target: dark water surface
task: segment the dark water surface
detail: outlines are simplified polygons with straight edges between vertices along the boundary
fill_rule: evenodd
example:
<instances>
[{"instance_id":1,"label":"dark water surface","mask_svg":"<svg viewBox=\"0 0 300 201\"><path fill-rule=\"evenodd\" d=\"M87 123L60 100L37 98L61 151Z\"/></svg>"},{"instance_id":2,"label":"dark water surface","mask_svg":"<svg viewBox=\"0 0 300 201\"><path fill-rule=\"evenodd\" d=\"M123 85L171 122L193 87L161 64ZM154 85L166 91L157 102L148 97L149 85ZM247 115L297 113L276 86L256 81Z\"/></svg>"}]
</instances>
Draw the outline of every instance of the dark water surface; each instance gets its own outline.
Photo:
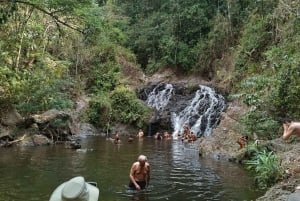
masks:
<instances>
[{"instance_id":1,"label":"dark water surface","mask_svg":"<svg viewBox=\"0 0 300 201\"><path fill-rule=\"evenodd\" d=\"M181 201L185 200L190 201L247 201L254 200L261 195L261 192L255 190L252 178L240 167L235 164L227 162L215 161L199 158L198 151L192 148L187 148L178 141L156 141L150 137L146 137L142 140L137 139L131 144L127 143L126 139L121 137L122 141L122 145L115 145L111 141L99 136L91 136L81 140L82 149L78 150L65 149L64 145L60 145L40 147L19 147L4 149L0 149L0 173L1 177L0 184L0 201L45 201L49 200L51 193L58 185L71 178L79 175L84 176L87 181L96 181L100 190L100 196L99 201L162 201L166 200L173 201ZM128 183L129 179L129 171L132 164L137 158L139 154L143 154L147 156L152 169L151 176L150 187L148 191L135 193L130 191L125 187Z\"/></svg>"}]
</instances>

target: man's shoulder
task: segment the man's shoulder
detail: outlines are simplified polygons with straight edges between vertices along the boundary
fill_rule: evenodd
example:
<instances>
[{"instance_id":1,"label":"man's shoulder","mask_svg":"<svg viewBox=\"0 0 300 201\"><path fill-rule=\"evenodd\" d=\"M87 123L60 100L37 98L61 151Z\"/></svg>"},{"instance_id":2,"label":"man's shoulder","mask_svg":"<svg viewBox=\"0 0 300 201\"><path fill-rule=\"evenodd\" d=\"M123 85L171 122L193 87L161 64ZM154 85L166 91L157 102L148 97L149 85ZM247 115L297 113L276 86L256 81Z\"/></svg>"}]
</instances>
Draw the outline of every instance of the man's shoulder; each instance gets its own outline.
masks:
<instances>
[{"instance_id":1,"label":"man's shoulder","mask_svg":"<svg viewBox=\"0 0 300 201\"><path fill-rule=\"evenodd\" d=\"M291 127L300 128L300 122L294 122L289 126Z\"/></svg>"}]
</instances>

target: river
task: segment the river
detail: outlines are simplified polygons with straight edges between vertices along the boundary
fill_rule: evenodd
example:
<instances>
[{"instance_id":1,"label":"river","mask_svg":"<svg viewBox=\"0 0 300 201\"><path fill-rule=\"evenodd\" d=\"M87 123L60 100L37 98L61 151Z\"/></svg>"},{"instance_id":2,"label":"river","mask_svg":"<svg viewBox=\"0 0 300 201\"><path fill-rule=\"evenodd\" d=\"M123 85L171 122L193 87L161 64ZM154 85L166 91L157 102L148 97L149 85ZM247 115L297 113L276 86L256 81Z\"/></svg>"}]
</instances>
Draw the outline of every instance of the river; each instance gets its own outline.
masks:
<instances>
[{"instance_id":1,"label":"river","mask_svg":"<svg viewBox=\"0 0 300 201\"><path fill-rule=\"evenodd\" d=\"M141 140L135 139L134 143L128 143L125 137L121 137L122 142L119 146L101 136L89 136L81 139L82 148L78 150L67 149L62 145L31 147L14 147L1 149L0 164L0 201L45 201L49 200L51 193L58 185L71 178L80 175L85 177L86 181L92 181L97 182L100 192L99 201L152 201L161 200L180 201L184 200L193 201L247 201L254 200L263 194L254 187L253 178L238 165L228 162L204 159L200 157L195 146L189 147L176 140L169 140L157 141L150 137L145 137ZM148 191L135 193L127 190L126 186L129 181L129 171L132 164L137 158L140 153L146 155L151 166L151 179Z\"/></svg>"}]
</instances>

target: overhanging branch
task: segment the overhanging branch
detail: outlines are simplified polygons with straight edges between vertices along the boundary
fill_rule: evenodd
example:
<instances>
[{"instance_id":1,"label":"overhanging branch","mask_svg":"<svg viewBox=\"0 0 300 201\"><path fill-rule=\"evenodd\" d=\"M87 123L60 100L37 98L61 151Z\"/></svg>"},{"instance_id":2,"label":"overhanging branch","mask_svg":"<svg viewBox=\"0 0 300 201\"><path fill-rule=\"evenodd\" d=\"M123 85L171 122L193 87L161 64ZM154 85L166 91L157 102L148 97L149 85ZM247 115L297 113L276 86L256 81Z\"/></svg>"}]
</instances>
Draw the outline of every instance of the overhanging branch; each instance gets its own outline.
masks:
<instances>
[{"instance_id":1,"label":"overhanging branch","mask_svg":"<svg viewBox=\"0 0 300 201\"><path fill-rule=\"evenodd\" d=\"M52 12L48 11L45 9L44 9L37 5L27 1L14 0L16 1L11 2L11 0L0 0L0 3L17 3L27 5L33 7L33 8L38 10L44 13L52 18L58 23L63 25L78 32L83 33L84 33L84 31L77 27L75 27L59 19L59 17L54 14L58 12L54 12L56 11Z\"/></svg>"}]
</instances>

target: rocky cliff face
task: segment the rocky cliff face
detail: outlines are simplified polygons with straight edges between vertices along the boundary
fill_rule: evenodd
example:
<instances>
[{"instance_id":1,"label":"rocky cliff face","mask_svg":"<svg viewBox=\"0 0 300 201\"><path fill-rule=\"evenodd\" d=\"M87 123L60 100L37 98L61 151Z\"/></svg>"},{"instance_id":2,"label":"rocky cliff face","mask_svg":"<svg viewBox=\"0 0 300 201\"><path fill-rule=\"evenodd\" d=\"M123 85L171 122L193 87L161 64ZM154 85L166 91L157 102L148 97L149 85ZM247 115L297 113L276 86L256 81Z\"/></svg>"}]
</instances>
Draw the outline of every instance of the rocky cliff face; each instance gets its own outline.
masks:
<instances>
[{"instance_id":1,"label":"rocky cliff face","mask_svg":"<svg viewBox=\"0 0 300 201\"><path fill-rule=\"evenodd\" d=\"M182 84L173 84L174 89L174 93L168 102L168 104L166 104L162 110L156 109L154 107L155 113L150 123L152 127L152 134L154 134L159 131L165 130L167 131L171 131L174 129L170 126L172 125L171 119L170 117L172 112L174 112L182 110L188 105L189 101L193 96L193 93L195 93L195 89L191 90L186 87ZM137 88L137 93L139 98L145 102L147 101L148 95L152 92L154 88L158 86L157 84L150 84L152 85L148 85ZM161 87L164 87L164 84L161 84Z\"/></svg>"},{"instance_id":2,"label":"rocky cliff face","mask_svg":"<svg viewBox=\"0 0 300 201\"><path fill-rule=\"evenodd\" d=\"M211 136L201 139L200 146L200 153L202 156L214 158L224 160L228 160L237 162L241 162L243 158L244 154L244 150L241 150L240 147L236 141L241 135L235 129L238 123L237 121L240 117L242 115L246 112L246 108L242 104L237 101L229 102L226 110L221 115L220 122L218 126L212 132Z\"/></svg>"},{"instance_id":3,"label":"rocky cliff face","mask_svg":"<svg viewBox=\"0 0 300 201\"><path fill-rule=\"evenodd\" d=\"M137 93L140 99L147 103L155 112L150 125L153 136L156 132L167 131L172 132L175 137L179 132L183 132L183 126L186 124L197 137L206 136L210 135L211 131L219 122L220 113L224 110L226 106L225 99L222 95L211 88L203 85L186 86L185 84L171 83L157 83L159 84L148 85L137 89Z\"/></svg>"}]
</instances>

